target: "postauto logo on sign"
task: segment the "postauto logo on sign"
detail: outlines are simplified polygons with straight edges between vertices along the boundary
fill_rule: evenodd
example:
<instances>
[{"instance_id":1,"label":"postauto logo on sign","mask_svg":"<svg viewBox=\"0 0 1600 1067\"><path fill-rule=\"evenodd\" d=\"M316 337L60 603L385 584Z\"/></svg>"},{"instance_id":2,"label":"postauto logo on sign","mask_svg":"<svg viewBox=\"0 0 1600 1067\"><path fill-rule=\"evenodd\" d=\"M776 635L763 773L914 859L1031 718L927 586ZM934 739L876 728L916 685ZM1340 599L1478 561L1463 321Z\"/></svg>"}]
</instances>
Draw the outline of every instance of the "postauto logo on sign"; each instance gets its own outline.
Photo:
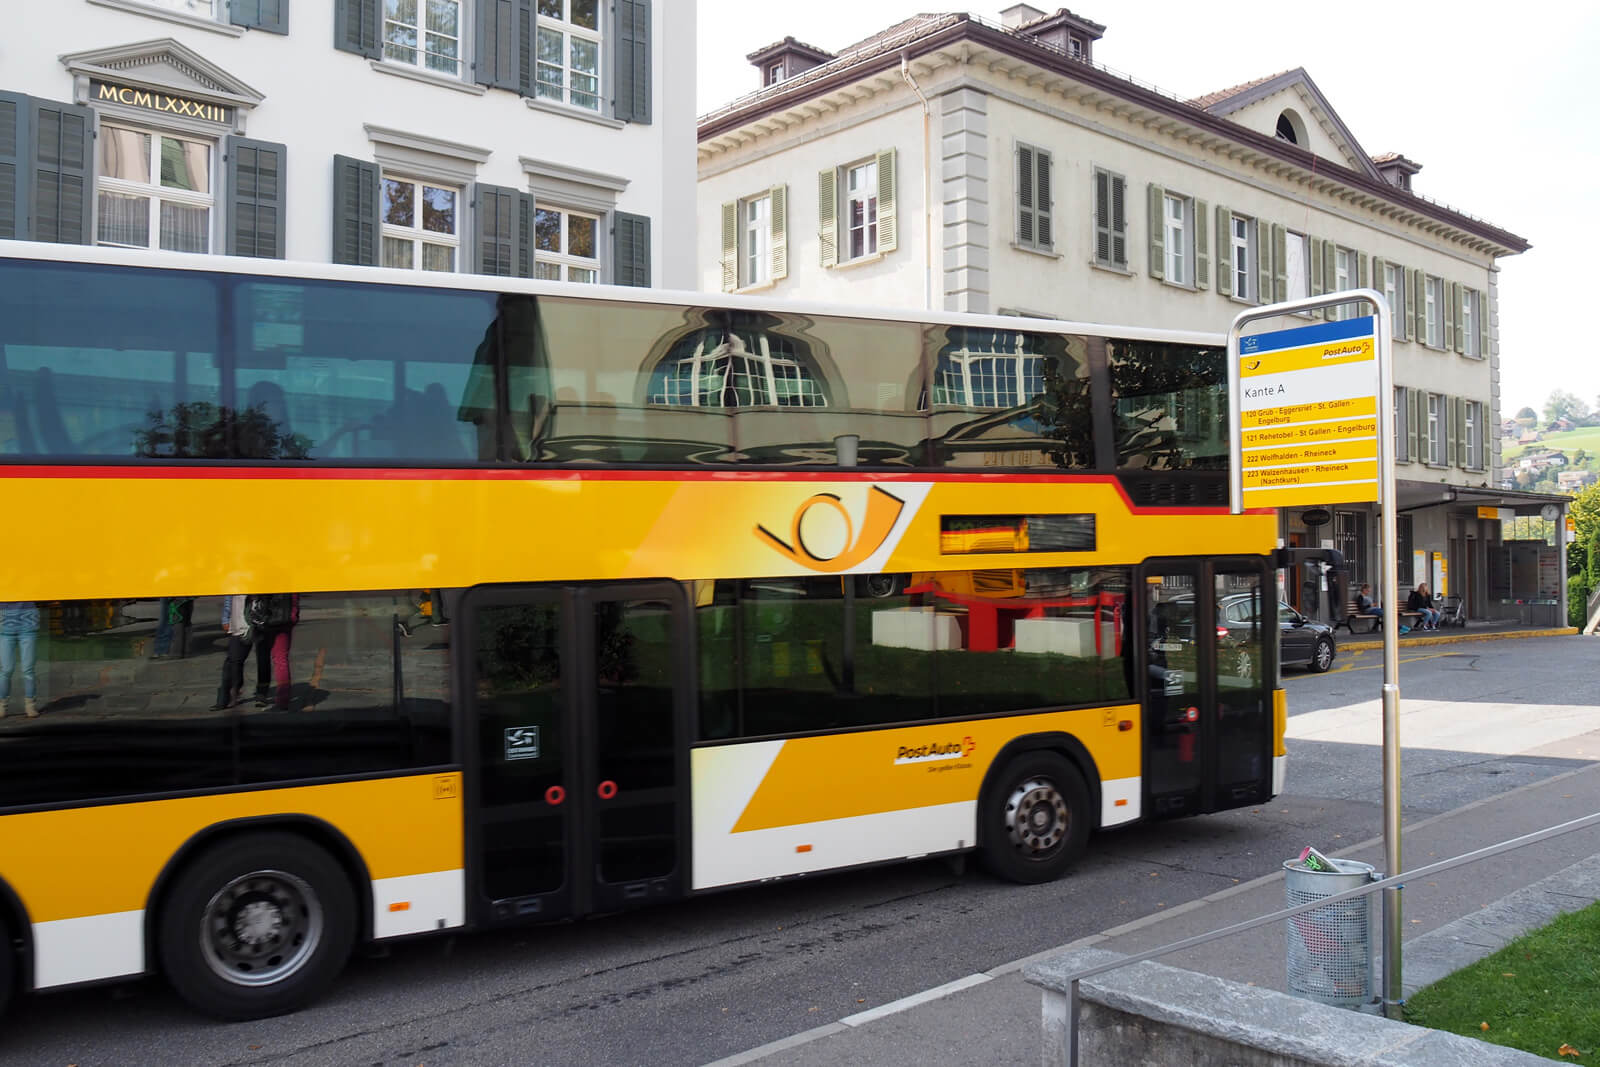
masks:
<instances>
[{"instance_id":1,"label":"postauto logo on sign","mask_svg":"<svg viewBox=\"0 0 1600 1067\"><path fill-rule=\"evenodd\" d=\"M972 736L967 736L958 741L933 742L918 746L899 746L894 761L895 765L916 764L941 761L958 760L971 755L975 750L976 744Z\"/></svg>"}]
</instances>

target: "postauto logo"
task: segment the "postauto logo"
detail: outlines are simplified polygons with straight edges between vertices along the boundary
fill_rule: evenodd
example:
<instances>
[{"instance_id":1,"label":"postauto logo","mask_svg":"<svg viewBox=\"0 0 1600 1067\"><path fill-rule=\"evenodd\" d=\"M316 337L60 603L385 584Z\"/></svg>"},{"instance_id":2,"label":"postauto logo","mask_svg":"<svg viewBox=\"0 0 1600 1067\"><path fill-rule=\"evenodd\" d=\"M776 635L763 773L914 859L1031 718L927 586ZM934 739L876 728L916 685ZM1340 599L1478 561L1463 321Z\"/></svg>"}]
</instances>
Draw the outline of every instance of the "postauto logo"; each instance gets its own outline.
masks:
<instances>
[{"instance_id":1,"label":"postauto logo","mask_svg":"<svg viewBox=\"0 0 1600 1067\"><path fill-rule=\"evenodd\" d=\"M917 746L899 746L894 761L895 765L917 764L961 759L972 755L976 748L975 740L969 735L958 741L937 741Z\"/></svg>"},{"instance_id":2,"label":"postauto logo","mask_svg":"<svg viewBox=\"0 0 1600 1067\"><path fill-rule=\"evenodd\" d=\"M876 485L868 495L865 515L858 534L852 516L839 497L831 492L814 494L799 505L793 514L789 540L782 539L764 526L757 525L754 532L758 538L796 564L821 573L842 573L861 565L886 543L907 502ZM802 529L806 515L817 506L834 511L843 522L845 531L843 548L834 555L824 554L829 550L807 544Z\"/></svg>"}]
</instances>

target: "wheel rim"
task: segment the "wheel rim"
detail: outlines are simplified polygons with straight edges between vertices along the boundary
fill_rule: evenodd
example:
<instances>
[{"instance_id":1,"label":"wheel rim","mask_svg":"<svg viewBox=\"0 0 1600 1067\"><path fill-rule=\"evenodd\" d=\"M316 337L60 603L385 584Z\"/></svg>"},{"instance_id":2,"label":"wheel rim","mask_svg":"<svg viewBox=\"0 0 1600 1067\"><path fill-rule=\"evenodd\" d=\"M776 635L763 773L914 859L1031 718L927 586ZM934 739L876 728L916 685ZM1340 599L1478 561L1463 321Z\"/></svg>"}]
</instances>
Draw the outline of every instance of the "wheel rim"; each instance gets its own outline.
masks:
<instances>
[{"instance_id":1,"label":"wheel rim","mask_svg":"<svg viewBox=\"0 0 1600 1067\"><path fill-rule=\"evenodd\" d=\"M203 914L200 934L202 952L207 965L218 976L236 985L257 987L281 981L305 966L316 950L322 936L324 920L320 901L307 883L292 874L271 870L254 872L232 880L210 899Z\"/></svg>"},{"instance_id":2,"label":"wheel rim","mask_svg":"<svg viewBox=\"0 0 1600 1067\"><path fill-rule=\"evenodd\" d=\"M1071 826L1071 813L1063 797L1052 781L1042 777L1031 777L1017 784L1008 799L1005 811L1006 827L1010 841L1019 854L1029 859L1041 859L1060 847L1069 834Z\"/></svg>"},{"instance_id":3,"label":"wheel rim","mask_svg":"<svg viewBox=\"0 0 1600 1067\"><path fill-rule=\"evenodd\" d=\"M892 575L880 574L874 574L865 578L864 583L867 593L874 598L885 598L893 595L895 588L895 579Z\"/></svg>"},{"instance_id":4,"label":"wheel rim","mask_svg":"<svg viewBox=\"0 0 1600 1067\"><path fill-rule=\"evenodd\" d=\"M1236 667L1238 676L1247 679L1253 677L1253 659L1248 650L1240 650L1237 655Z\"/></svg>"},{"instance_id":5,"label":"wheel rim","mask_svg":"<svg viewBox=\"0 0 1600 1067\"><path fill-rule=\"evenodd\" d=\"M1315 655L1317 664L1319 668L1325 670L1330 666L1333 659L1333 650L1331 644L1325 640L1318 642Z\"/></svg>"}]
</instances>

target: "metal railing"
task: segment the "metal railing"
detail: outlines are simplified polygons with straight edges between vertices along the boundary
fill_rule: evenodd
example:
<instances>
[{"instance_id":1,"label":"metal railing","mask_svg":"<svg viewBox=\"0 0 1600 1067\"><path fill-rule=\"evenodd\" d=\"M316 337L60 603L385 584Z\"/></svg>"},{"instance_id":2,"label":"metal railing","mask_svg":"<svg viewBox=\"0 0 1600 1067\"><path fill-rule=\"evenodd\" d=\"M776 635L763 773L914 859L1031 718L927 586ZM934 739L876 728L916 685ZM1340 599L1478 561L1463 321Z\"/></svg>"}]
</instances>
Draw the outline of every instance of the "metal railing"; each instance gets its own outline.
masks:
<instances>
[{"instance_id":1,"label":"metal railing","mask_svg":"<svg viewBox=\"0 0 1600 1067\"><path fill-rule=\"evenodd\" d=\"M1600 826L1600 811L1592 814L1467 853L1373 881L1367 884L1153 949L1075 972L1068 979L1068 1066L1078 1067L1078 1025L1081 980L1175 952L1204 945L1228 936L1284 920L1347 900L1364 897L1376 891L1402 889L1406 881L1445 871L1592 826ZM1385 990L1385 1008L1402 1004L1400 990Z\"/></svg>"}]
</instances>

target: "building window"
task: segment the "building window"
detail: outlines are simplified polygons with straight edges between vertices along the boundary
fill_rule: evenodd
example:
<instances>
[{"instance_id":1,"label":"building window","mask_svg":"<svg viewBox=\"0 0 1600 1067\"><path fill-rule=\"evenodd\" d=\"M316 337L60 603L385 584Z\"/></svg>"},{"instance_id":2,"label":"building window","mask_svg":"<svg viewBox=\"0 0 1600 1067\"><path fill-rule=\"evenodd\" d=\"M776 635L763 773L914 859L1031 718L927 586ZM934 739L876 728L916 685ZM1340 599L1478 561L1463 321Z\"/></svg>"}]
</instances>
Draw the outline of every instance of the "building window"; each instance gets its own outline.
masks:
<instances>
[{"instance_id":1,"label":"building window","mask_svg":"<svg viewBox=\"0 0 1600 1067\"><path fill-rule=\"evenodd\" d=\"M784 63L781 61L770 64L766 69L765 85L770 86L780 83L783 79L784 73Z\"/></svg>"},{"instance_id":2,"label":"building window","mask_svg":"<svg viewBox=\"0 0 1600 1067\"><path fill-rule=\"evenodd\" d=\"M537 35L537 98L568 104L594 112L600 111L601 45L602 41L599 0L538 0Z\"/></svg>"},{"instance_id":3,"label":"building window","mask_svg":"<svg viewBox=\"0 0 1600 1067\"><path fill-rule=\"evenodd\" d=\"M1444 284L1442 279L1429 275L1424 279L1425 344L1438 349L1444 347L1443 332L1443 317L1445 310L1445 303L1443 290Z\"/></svg>"},{"instance_id":4,"label":"building window","mask_svg":"<svg viewBox=\"0 0 1600 1067\"><path fill-rule=\"evenodd\" d=\"M1385 264L1382 281L1384 293L1392 313L1391 330L1393 339L1404 340L1406 332L1405 324L1407 306L1404 267L1394 264Z\"/></svg>"},{"instance_id":5,"label":"building window","mask_svg":"<svg viewBox=\"0 0 1600 1067\"><path fill-rule=\"evenodd\" d=\"M1286 299L1290 301L1307 298L1310 294L1310 258L1308 252L1308 241L1305 235L1292 232L1287 232L1285 240L1285 266L1287 278L1287 290Z\"/></svg>"},{"instance_id":6,"label":"building window","mask_svg":"<svg viewBox=\"0 0 1600 1067\"><path fill-rule=\"evenodd\" d=\"M1049 252L1053 250L1052 197L1052 157L1050 152L1020 143L1017 147L1017 219L1016 238L1018 245L1040 251Z\"/></svg>"},{"instance_id":7,"label":"building window","mask_svg":"<svg viewBox=\"0 0 1600 1067\"><path fill-rule=\"evenodd\" d=\"M1163 200L1164 277L1168 282L1180 285L1192 285L1194 280L1192 267L1193 259L1193 202L1189 198L1165 194Z\"/></svg>"},{"instance_id":8,"label":"building window","mask_svg":"<svg viewBox=\"0 0 1600 1067\"><path fill-rule=\"evenodd\" d=\"M1484 354L1481 349L1480 334L1483 325L1481 295L1478 291L1471 289L1462 289L1462 319L1461 338L1463 355L1473 358L1481 358Z\"/></svg>"},{"instance_id":9,"label":"building window","mask_svg":"<svg viewBox=\"0 0 1600 1067\"><path fill-rule=\"evenodd\" d=\"M1394 387L1394 421L1395 429L1394 452L1396 462L1409 462L1412 458L1410 454L1410 391L1405 387Z\"/></svg>"},{"instance_id":10,"label":"building window","mask_svg":"<svg viewBox=\"0 0 1600 1067\"><path fill-rule=\"evenodd\" d=\"M1021 333L972 329L951 330L952 343L941 350L935 370L932 397L932 405L998 409L1011 409L1026 403L1044 392L1044 358L1033 348L1034 336Z\"/></svg>"},{"instance_id":11,"label":"building window","mask_svg":"<svg viewBox=\"0 0 1600 1067\"><path fill-rule=\"evenodd\" d=\"M1097 167L1094 172L1094 208L1096 232L1095 247L1095 264L1119 270L1127 270L1126 211L1125 199L1126 179L1122 176Z\"/></svg>"},{"instance_id":12,"label":"building window","mask_svg":"<svg viewBox=\"0 0 1600 1067\"><path fill-rule=\"evenodd\" d=\"M1361 582L1370 580L1366 570L1365 516L1361 512L1337 511L1334 516L1334 546L1345 558L1350 575L1352 593Z\"/></svg>"},{"instance_id":13,"label":"building window","mask_svg":"<svg viewBox=\"0 0 1600 1067\"><path fill-rule=\"evenodd\" d=\"M384 175L380 184L380 216L382 224L381 266L439 272L456 272L460 240L460 188L406 178Z\"/></svg>"},{"instance_id":14,"label":"building window","mask_svg":"<svg viewBox=\"0 0 1600 1067\"><path fill-rule=\"evenodd\" d=\"M535 277L548 280L560 280L583 283L595 283L600 280L599 245L600 220L598 216L549 207L538 207L535 212Z\"/></svg>"},{"instance_id":15,"label":"building window","mask_svg":"<svg viewBox=\"0 0 1600 1067\"><path fill-rule=\"evenodd\" d=\"M1255 238L1256 228L1251 219L1233 214L1230 218L1230 268L1232 273L1233 295L1242 300L1254 300L1256 296L1257 254Z\"/></svg>"},{"instance_id":16,"label":"building window","mask_svg":"<svg viewBox=\"0 0 1600 1067\"><path fill-rule=\"evenodd\" d=\"M98 215L97 241L101 244L201 253L211 252L214 144L205 141L107 124L100 129L96 183Z\"/></svg>"},{"instance_id":17,"label":"building window","mask_svg":"<svg viewBox=\"0 0 1600 1067\"><path fill-rule=\"evenodd\" d=\"M746 286L762 284L772 280L772 202L770 194L742 201L739 207L741 223L739 235L739 285Z\"/></svg>"},{"instance_id":18,"label":"building window","mask_svg":"<svg viewBox=\"0 0 1600 1067\"><path fill-rule=\"evenodd\" d=\"M679 340L653 370L647 402L659 405L732 408L759 406L796 407L826 407L828 401L810 365L800 357L793 339L758 327L753 328L735 321L731 328L715 327L696 331Z\"/></svg>"},{"instance_id":19,"label":"building window","mask_svg":"<svg viewBox=\"0 0 1600 1067\"><path fill-rule=\"evenodd\" d=\"M462 16L460 0L384 0L384 60L419 67L425 70L454 77L461 74L461 32Z\"/></svg>"},{"instance_id":20,"label":"building window","mask_svg":"<svg viewBox=\"0 0 1600 1067\"><path fill-rule=\"evenodd\" d=\"M878 173L876 161L868 161L846 168L846 242L847 258L854 259L873 254L878 250Z\"/></svg>"},{"instance_id":21,"label":"building window","mask_svg":"<svg viewBox=\"0 0 1600 1067\"><path fill-rule=\"evenodd\" d=\"M1444 451L1445 447L1444 436L1444 398L1441 394L1429 393L1427 400L1426 448L1428 465L1444 466Z\"/></svg>"},{"instance_id":22,"label":"building window","mask_svg":"<svg viewBox=\"0 0 1600 1067\"><path fill-rule=\"evenodd\" d=\"M1483 442L1482 438L1483 408L1482 402L1468 401L1464 403L1464 410L1465 466L1473 471L1483 469Z\"/></svg>"},{"instance_id":23,"label":"building window","mask_svg":"<svg viewBox=\"0 0 1600 1067\"><path fill-rule=\"evenodd\" d=\"M1336 247L1333 256L1334 275L1328 281L1328 292L1336 292L1355 289L1359 275L1358 253L1350 249ZM1340 320L1354 317L1355 305L1335 305L1327 309L1327 317L1331 320Z\"/></svg>"}]
</instances>

